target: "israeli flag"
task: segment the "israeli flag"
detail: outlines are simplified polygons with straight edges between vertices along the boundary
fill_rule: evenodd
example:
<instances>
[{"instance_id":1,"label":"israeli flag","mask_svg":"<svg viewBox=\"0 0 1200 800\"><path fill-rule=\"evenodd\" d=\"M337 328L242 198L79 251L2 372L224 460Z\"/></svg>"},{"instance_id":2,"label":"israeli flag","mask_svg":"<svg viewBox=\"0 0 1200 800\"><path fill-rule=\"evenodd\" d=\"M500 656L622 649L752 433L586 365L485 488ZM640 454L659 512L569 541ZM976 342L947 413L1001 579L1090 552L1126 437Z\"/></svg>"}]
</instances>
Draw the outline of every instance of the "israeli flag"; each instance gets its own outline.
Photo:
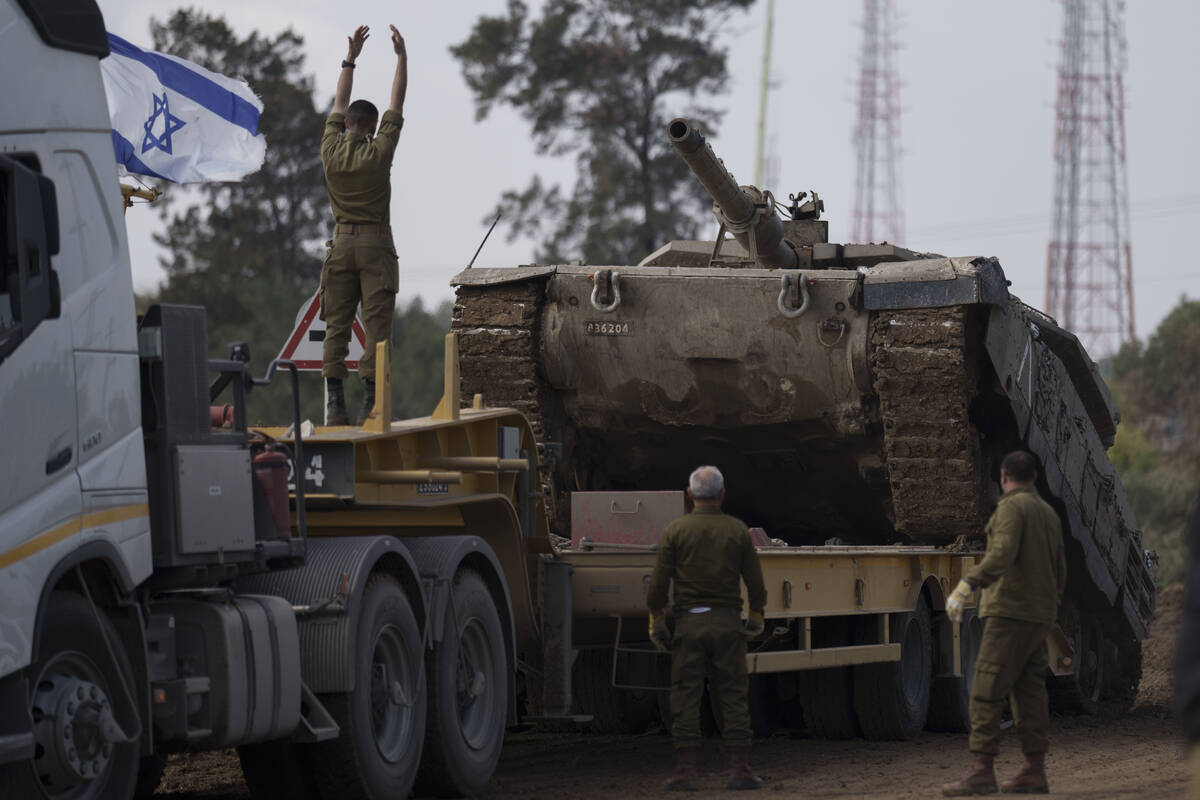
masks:
<instances>
[{"instance_id":1,"label":"israeli flag","mask_svg":"<svg viewBox=\"0 0 1200 800\"><path fill-rule=\"evenodd\" d=\"M116 159L123 174L133 173L180 183L236 181L261 168L266 152L265 137L257 132L262 103L245 82L223 76L188 61L170 55L142 50L109 32L110 55L101 61L103 80L111 118Z\"/></svg>"}]
</instances>

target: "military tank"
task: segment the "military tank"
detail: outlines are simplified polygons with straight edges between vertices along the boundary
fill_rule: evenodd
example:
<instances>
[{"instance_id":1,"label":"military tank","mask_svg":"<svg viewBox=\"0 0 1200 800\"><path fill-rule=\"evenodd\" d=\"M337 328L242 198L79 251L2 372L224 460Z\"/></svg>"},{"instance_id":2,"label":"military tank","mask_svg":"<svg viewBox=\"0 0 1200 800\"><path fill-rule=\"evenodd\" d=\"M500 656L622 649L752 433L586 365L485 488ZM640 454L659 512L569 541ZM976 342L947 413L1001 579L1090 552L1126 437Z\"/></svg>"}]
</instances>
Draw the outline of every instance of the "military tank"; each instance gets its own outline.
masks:
<instances>
[{"instance_id":1,"label":"military tank","mask_svg":"<svg viewBox=\"0 0 1200 800\"><path fill-rule=\"evenodd\" d=\"M1059 512L1068 544L1070 576L1061 624L1076 653L1075 676L1061 684L1062 704L1086 708L1132 702L1140 675L1140 642L1147 634L1156 601L1152 573L1128 500L1107 456L1120 417L1094 363L1074 335L1011 294L999 260L986 257L947 257L888 244L831 244L817 193L792 195L785 207L768 191L737 184L694 125L677 118L667 128L670 141L710 195L719 225L715 241L671 241L633 266L529 265L505 269L468 269L457 275L452 329L458 332L463 392L524 411L546 451L544 481L556 532L569 537L570 491L678 489L698 463L717 463L727 476L727 510L790 545L905 543L981 549L983 526L999 495L999 461L1011 449L1027 447L1041 461L1039 488Z\"/></svg>"}]
</instances>

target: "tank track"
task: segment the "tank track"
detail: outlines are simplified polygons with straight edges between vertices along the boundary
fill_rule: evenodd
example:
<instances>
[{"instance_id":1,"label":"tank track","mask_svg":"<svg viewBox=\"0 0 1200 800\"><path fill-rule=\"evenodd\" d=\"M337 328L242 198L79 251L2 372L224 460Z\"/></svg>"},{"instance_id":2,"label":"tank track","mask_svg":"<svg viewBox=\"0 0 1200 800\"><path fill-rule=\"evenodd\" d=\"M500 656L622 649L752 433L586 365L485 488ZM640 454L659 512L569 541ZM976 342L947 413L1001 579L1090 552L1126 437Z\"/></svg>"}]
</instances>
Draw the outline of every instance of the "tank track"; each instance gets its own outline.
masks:
<instances>
[{"instance_id":1,"label":"tank track","mask_svg":"<svg viewBox=\"0 0 1200 800\"><path fill-rule=\"evenodd\" d=\"M545 301L546 279L496 285L457 287L450 328L458 337L461 390L464 399L481 393L487 406L513 408L523 413L529 421L539 447L540 480L553 532L569 531L569 524L564 516L569 505L555 494L554 462L545 452L548 430L561 439L561 412L540 374L540 314Z\"/></svg>"},{"instance_id":2,"label":"tank track","mask_svg":"<svg viewBox=\"0 0 1200 800\"><path fill-rule=\"evenodd\" d=\"M530 422L539 443L543 443L546 427L544 411L547 402L538 373L538 322L545 291L544 280L492 286L458 286L450 330L457 334L459 352L462 395L466 398L481 392L488 406L510 407L523 412Z\"/></svg>"},{"instance_id":3,"label":"tank track","mask_svg":"<svg viewBox=\"0 0 1200 800\"><path fill-rule=\"evenodd\" d=\"M976 392L978 361L968 334L969 318L966 306L876 312L872 318L870 338L873 386L878 396L886 467L891 490L894 524L897 531L920 543L949 544L961 536L980 536L992 504L992 489L977 434L969 419L970 403Z\"/></svg>"}]
</instances>

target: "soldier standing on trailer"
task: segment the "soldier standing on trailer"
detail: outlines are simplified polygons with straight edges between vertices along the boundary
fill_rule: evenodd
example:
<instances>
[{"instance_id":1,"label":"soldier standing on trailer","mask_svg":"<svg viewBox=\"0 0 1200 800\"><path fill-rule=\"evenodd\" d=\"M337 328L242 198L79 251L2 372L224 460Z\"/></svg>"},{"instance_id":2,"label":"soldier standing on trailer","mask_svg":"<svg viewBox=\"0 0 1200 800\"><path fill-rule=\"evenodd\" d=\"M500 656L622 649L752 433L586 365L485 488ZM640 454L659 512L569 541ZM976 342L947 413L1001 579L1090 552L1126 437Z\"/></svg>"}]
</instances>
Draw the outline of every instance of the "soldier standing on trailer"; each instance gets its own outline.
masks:
<instances>
[{"instance_id":1,"label":"soldier standing on trailer","mask_svg":"<svg viewBox=\"0 0 1200 800\"><path fill-rule=\"evenodd\" d=\"M390 338L398 283L398 262L390 227L390 171L403 121L402 111L407 85L407 56L403 36L391 25L393 45L397 60L389 107L380 120L376 106L362 99L349 103L356 60L370 32L367 26L359 26L349 38L348 56L342 63L332 109L321 140L321 155L335 227L321 274L321 317L328 325L323 346L323 373L327 389L326 425L345 425L349 423L342 383L349 373L345 365L356 307L362 302L366 347L358 369L365 393L358 423L362 424L373 408L376 343Z\"/></svg>"},{"instance_id":2,"label":"soldier standing on trailer","mask_svg":"<svg viewBox=\"0 0 1200 800\"><path fill-rule=\"evenodd\" d=\"M980 617L985 619L984 633L974 672L969 709L971 724L969 746L974 760L957 782L942 787L945 797L996 793L994 759L999 751L999 736L1004 700L1011 695L1013 716L1026 762L1017 776L998 787L1006 793L1048 793L1045 758L1048 745L1049 713L1046 680L1048 665L1046 638L1055 623L1066 580L1066 563L1059 516L1038 494L1035 485L1037 474L1034 457L1026 451L1014 451L1003 458L1000 481L1004 494L986 527L987 541L985 558L962 579L946 602L946 613L956 625L962 620L964 607L976 589L982 589Z\"/></svg>"},{"instance_id":3,"label":"soldier standing on trailer","mask_svg":"<svg viewBox=\"0 0 1200 800\"><path fill-rule=\"evenodd\" d=\"M720 510L725 495L723 475L715 466L701 466L691 474L687 491L694 504L693 512L670 522L661 541L647 594L651 640L660 651L671 651L671 709L674 719L672 729L677 755L677 771L664 787L669 791L697 790L697 752L701 743L700 706L706 674L709 679L712 702L721 704L724 737L731 755L730 789L759 789L763 783L748 767L752 732L747 697L746 642L764 631L763 612L767 598L760 561L745 524ZM666 629L666 607L671 581L674 585L674 637ZM750 610L746 623L741 622L741 579L746 583Z\"/></svg>"}]
</instances>

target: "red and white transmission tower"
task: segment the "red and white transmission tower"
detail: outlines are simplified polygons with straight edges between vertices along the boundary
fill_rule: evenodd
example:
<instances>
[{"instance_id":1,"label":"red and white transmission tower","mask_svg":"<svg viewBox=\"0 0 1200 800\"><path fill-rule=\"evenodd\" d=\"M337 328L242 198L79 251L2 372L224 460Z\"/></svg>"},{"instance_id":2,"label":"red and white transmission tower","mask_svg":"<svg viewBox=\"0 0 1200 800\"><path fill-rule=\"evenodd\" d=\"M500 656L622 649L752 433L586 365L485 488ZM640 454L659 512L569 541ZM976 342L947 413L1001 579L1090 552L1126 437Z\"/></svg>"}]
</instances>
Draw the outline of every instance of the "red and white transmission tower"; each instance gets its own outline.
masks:
<instances>
[{"instance_id":1,"label":"red and white transmission tower","mask_svg":"<svg viewBox=\"0 0 1200 800\"><path fill-rule=\"evenodd\" d=\"M1056 172L1051 237L1049 242L1046 278L1046 308L1061 325L1075 333L1093 356L1111 355L1134 336L1133 293L1127 182L1123 74L1126 66L1122 0L1063 0L1065 19L1059 70L1054 151Z\"/></svg>"},{"instance_id":2,"label":"red and white transmission tower","mask_svg":"<svg viewBox=\"0 0 1200 800\"><path fill-rule=\"evenodd\" d=\"M857 153L857 173L852 221L852 241L902 243L904 239L904 216L901 202L899 77L896 65L896 43L894 39L897 17L894 0L864 0L863 37L858 86L857 119L854 131L854 142Z\"/></svg>"}]
</instances>

